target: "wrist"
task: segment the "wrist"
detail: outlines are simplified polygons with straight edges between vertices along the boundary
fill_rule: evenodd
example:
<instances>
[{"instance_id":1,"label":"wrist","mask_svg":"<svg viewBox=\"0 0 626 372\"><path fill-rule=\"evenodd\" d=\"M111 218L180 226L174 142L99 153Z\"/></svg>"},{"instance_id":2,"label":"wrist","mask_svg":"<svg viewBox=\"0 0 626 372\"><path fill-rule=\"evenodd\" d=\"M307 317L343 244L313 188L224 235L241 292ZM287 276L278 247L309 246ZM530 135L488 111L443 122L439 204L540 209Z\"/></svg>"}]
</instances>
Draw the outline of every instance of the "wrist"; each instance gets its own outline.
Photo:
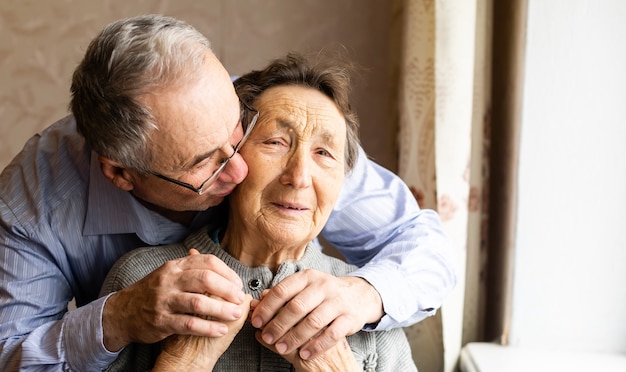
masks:
<instances>
[{"instance_id":1,"label":"wrist","mask_svg":"<svg viewBox=\"0 0 626 372\"><path fill-rule=\"evenodd\" d=\"M198 363L198 361L190 358L183 358L171 354L166 351L161 351L152 370L153 372L170 371L183 371L187 372L198 371L210 371L214 368L216 360L209 360L209 358L202 358L206 361Z\"/></svg>"},{"instance_id":2,"label":"wrist","mask_svg":"<svg viewBox=\"0 0 626 372\"><path fill-rule=\"evenodd\" d=\"M155 365L154 371L174 371L183 370L187 372L194 371L211 371L223 353L222 349L214 345L215 340L208 337L184 335L173 335L166 339L165 343Z\"/></svg>"},{"instance_id":3,"label":"wrist","mask_svg":"<svg viewBox=\"0 0 626 372\"><path fill-rule=\"evenodd\" d=\"M130 343L124 336L121 326L121 319L118 318L120 313L116 308L118 293L115 293L109 296L105 302L102 313L102 329L103 339L102 341L106 349L110 352L114 353L119 351Z\"/></svg>"},{"instance_id":4,"label":"wrist","mask_svg":"<svg viewBox=\"0 0 626 372\"><path fill-rule=\"evenodd\" d=\"M350 278L354 278L358 286L356 294L357 293L364 298L366 303L369 306L365 306L365 324L371 325L376 324L380 321L385 314L381 296L374 286L367 280L361 277L348 277Z\"/></svg>"}]
</instances>

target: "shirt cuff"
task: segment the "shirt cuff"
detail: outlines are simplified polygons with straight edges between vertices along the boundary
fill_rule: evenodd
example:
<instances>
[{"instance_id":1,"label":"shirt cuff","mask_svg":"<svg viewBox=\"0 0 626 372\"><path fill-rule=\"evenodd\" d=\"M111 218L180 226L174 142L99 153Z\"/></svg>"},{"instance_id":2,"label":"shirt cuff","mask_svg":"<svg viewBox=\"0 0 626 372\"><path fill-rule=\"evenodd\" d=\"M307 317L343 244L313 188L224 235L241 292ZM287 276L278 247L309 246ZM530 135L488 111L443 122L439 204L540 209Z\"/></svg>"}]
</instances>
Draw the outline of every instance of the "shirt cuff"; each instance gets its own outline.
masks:
<instances>
[{"instance_id":1,"label":"shirt cuff","mask_svg":"<svg viewBox=\"0 0 626 372\"><path fill-rule=\"evenodd\" d=\"M377 290L381 297L383 305L384 315L379 322L366 325L363 329L367 331L379 331L408 326L435 314L437 309L431 308L421 308L418 300L419 296L416 292L416 288L411 288L402 270L397 267L389 267L380 262L375 265L367 265L347 275L360 277L366 280Z\"/></svg>"},{"instance_id":2,"label":"shirt cuff","mask_svg":"<svg viewBox=\"0 0 626 372\"><path fill-rule=\"evenodd\" d=\"M119 354L119 352L114 353L107 350L103 342L103 338L102 315L105 302L111 294L108 295L70 312L66 314L64 322L63 337L65 346L67 361L71 369L80 371L95 370L101 370L113 362Z\"/></svg>"}]
</instances>

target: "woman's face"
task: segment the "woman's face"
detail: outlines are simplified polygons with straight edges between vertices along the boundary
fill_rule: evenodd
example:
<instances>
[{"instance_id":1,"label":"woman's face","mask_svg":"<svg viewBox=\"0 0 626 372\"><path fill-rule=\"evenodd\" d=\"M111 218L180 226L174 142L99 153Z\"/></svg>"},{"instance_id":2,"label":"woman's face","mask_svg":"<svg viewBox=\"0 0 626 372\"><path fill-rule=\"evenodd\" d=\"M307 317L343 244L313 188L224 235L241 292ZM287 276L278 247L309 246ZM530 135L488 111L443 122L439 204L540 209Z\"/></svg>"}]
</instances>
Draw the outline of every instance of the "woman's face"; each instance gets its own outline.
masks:
<instances>
[{"instance_id":1,"label":"woman's face","mask_svg":"<svg viewBox=\"0 0 626 372\"><path fill-rule=\"evenodd\" d=\"M240 151L248 166L249 174L231 196L232 206L247 224L254 226L274 243L285 244L303 244L317 236L326 222L340 192L343 183L345 168L344 152L346 139L346 128L345 119L332 100L316 90L298 86L278 86L267 90L252 104L260 113L257 123L246 143Z\"/></svg>"}]
</instances>

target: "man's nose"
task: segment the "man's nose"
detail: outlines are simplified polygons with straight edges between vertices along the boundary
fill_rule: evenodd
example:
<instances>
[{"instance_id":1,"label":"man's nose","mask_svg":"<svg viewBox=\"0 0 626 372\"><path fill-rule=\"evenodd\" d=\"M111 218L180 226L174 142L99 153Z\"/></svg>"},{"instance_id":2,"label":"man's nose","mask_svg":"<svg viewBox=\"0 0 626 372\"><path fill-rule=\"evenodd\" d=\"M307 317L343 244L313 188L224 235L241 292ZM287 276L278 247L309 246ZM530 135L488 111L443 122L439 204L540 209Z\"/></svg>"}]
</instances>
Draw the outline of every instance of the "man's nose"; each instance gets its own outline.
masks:
<instances>
[{"instance_id":1,"label":"man's nose","mask_svg":"<svg viewBox=\"0 0 626 372\"><path fill-rule=\"evenodd\" d=\"M227 183L231 183L238 184L242 182L247 175L248 171L248 167L245 161L241 155L237 152L230 160L222 172L219 176L220 181Z\"/></svg>"}]
</instances>

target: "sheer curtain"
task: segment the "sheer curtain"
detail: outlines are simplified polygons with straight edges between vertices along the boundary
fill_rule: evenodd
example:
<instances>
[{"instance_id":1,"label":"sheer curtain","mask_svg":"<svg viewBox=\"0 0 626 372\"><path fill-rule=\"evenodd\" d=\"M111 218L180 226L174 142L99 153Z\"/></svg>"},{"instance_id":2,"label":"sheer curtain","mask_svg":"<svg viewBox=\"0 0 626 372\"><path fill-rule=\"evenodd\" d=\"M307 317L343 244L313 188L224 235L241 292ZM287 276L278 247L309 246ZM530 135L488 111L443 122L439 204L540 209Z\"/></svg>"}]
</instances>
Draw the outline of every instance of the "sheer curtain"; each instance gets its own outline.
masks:
<instances>
[{"instance_id":1,"label":"sheer curtain","mask_svg":"<svg viewBox=\"0 0 626 372\"><path fill-rule=\"evenodd\" d=\"M458 286L444 304L439 316L424 321L406 330L412 344L415 361L422 372L437 371L451 371L455 368L463 339L474 339L482 328L479 320L484 307L481 274L485 260L480 247L485 245L486 231L485 217L487 194L490 112L490 61L492 0L405 0L402 4L402 37L398 100L399 104L399 174L411 188L421 207L438 210L445 228L458 252Z\"/></svg>"}]
</instances>

